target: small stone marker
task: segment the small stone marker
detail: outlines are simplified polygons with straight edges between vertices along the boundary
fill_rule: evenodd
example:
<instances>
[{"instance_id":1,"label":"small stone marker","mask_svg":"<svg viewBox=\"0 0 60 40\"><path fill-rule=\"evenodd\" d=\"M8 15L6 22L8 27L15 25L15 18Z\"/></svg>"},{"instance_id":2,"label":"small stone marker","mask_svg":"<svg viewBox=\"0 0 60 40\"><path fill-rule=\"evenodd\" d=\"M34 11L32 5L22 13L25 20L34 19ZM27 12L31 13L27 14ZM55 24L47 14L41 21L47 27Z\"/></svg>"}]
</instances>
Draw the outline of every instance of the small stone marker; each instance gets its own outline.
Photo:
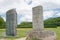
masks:
<instances>
[{"instance_id":1,"label":"small stone marker","mask_svg":"<svg viewBox=\"0 0 60 40\"><path fill-rule=\"evenodd\" d=\"M35 7L31 10L33 10L33 30L43 30L44 29L43 18L43 7L42 6L39 6Z\"/></svg>"},{"instance_id":2,"label":"small stone marker","mask_svg":"<svg viewBox=\"0 0 60 40\"><path fill-rule=\"evenodd\" d=\"M16 36L16 32L17 22L17 13L15 9L10 9L12 10L8 10L6 14L6 35L9 36Z\"/></svg>"}]
</instances>

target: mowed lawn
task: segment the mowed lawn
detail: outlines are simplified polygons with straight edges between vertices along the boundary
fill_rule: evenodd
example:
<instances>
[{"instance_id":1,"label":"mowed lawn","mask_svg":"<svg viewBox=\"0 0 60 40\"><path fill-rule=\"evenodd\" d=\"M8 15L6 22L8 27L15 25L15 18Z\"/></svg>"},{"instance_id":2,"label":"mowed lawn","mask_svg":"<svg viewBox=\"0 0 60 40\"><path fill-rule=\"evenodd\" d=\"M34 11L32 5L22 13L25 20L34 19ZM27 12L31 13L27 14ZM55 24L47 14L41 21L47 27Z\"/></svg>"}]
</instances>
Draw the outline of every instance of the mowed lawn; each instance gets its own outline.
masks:
<instances>
[{"instance_id":1,"label":"mowed lawn","mask_svg":"<svg viewBox=\"0 0 60 40\"><path fill-rule=\"evenodd\" d=\"M17 28L17 37L21 38L22 37L26 37L27 32L33 29L31 28ZM55 32L56 32L57 38L57 40L60 40L60 27L56 27L58 28L45 28L45 30L51 30ZM4 35L5 37L5 29L0 29L0 40ZM7 39L11 39L12 40L16 38L14 37L10 37L12 38L5 38Z\"/></svg>"}]
</instances>

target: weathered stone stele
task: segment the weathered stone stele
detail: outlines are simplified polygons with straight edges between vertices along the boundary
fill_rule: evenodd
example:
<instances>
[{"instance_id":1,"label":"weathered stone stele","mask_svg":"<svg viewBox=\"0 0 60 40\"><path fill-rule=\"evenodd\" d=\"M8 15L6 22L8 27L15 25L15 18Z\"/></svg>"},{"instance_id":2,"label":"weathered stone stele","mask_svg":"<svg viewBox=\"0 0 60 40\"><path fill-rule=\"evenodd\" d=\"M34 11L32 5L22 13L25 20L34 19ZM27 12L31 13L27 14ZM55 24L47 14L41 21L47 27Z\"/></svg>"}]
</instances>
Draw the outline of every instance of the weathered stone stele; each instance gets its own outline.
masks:
<instances>
[{"instance_id":1,"label":"weathered stone stele","mask_svg":"<svg viewBox=\"0 0 60 40\"><path fill-rule=\"evenodd\" d=\"M33 7L32 12L33 10L33 30L43 30L44 29L43 18L43 7L41 6L36 6L38 7Z\"/></svg>"},{"instance_id":2,"label":"weathered stone stele","mask_svg":"<svg viewBox=\"0 0 60 40\"><path fill-rule=\"evenodd\" d=\"M43 17L43 7L41 6L37 6L33 8L32 7L33 13L33 30L32 30L28 32L26 40L56 40L56 33L52 31L48 30L44 30Z\"/></svg>"},{"instance_id":3,"label":"weathered stone stele","mask_svg":"<svg viewBox=\"0 0 60 40\"><path fill-rule=\"evenodd\" d=\"M16 32L17 22L17 13L15 9L10 9L12 10L8 10L6 14L6 35L9 36L16 36Z\"/></svg>"}]
</instances>

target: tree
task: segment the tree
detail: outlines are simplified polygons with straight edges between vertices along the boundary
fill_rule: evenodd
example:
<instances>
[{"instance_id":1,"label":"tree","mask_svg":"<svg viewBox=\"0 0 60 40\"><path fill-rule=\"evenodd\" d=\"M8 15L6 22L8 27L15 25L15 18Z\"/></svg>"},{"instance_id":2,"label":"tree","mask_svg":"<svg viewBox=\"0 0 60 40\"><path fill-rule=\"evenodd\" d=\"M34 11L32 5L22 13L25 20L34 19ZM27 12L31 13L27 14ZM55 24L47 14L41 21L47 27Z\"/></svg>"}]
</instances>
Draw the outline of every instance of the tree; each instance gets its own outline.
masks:
<instances>
[{"instance_id":1,"label":"tree","mask_svg":"<svg viewBox=\"0 0 60 40\"><path fill-rule=\"evenodd\" d=\"M0 28L5 28L5 24L4 20L0 15Z\"/></svg>"},{"instance_id":2,"label":"tree","mask_svg":"<svg viewBox=\"0 0 60 40\"><path fill-rule=\"evenodd\" d=\"M20 22L22 23L18 25L18 28L32 28L32 22Z\"/></svg>"}]
</instances>

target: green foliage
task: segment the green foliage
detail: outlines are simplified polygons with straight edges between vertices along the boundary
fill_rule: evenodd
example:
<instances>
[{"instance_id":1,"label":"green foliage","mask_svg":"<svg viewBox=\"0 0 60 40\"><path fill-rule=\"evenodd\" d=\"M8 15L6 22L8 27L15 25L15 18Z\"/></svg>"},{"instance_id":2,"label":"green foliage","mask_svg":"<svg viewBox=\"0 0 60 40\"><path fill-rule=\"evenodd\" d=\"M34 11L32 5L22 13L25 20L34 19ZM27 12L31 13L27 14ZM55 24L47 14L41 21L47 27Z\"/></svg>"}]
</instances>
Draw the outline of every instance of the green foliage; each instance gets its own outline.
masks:
<instances>
[{"instance_id":1,"label":"green foliage","mask_svg":"<svg viewBox=\"0 0 60 40\"><path fill-rule=\"evenodd\" d=\"M18 25L18 28L32 28L32 22L20 22L22 23Z\"/></svg>"},{"instance_id":2,"label":"green foliage","mask_svg":"<svg viewBox=\"0 0 60 40\"><path fill-rule=\"evenodd\" d=\"M44 21L44 26L46 27L50 27L54 28L55 27L60 26L60 17L55 17L57 18L50 18Z\"/></svg>"},{"instance_id":3,"label":"green foliage","mask_svg":"<svg viewBox=\"0 0 60 40\"><path fill-rule=\"evenodd\" d=\"M2 17L0 15L0 28L5 28L5 23Z\"/></svg>"}]
</instances>

